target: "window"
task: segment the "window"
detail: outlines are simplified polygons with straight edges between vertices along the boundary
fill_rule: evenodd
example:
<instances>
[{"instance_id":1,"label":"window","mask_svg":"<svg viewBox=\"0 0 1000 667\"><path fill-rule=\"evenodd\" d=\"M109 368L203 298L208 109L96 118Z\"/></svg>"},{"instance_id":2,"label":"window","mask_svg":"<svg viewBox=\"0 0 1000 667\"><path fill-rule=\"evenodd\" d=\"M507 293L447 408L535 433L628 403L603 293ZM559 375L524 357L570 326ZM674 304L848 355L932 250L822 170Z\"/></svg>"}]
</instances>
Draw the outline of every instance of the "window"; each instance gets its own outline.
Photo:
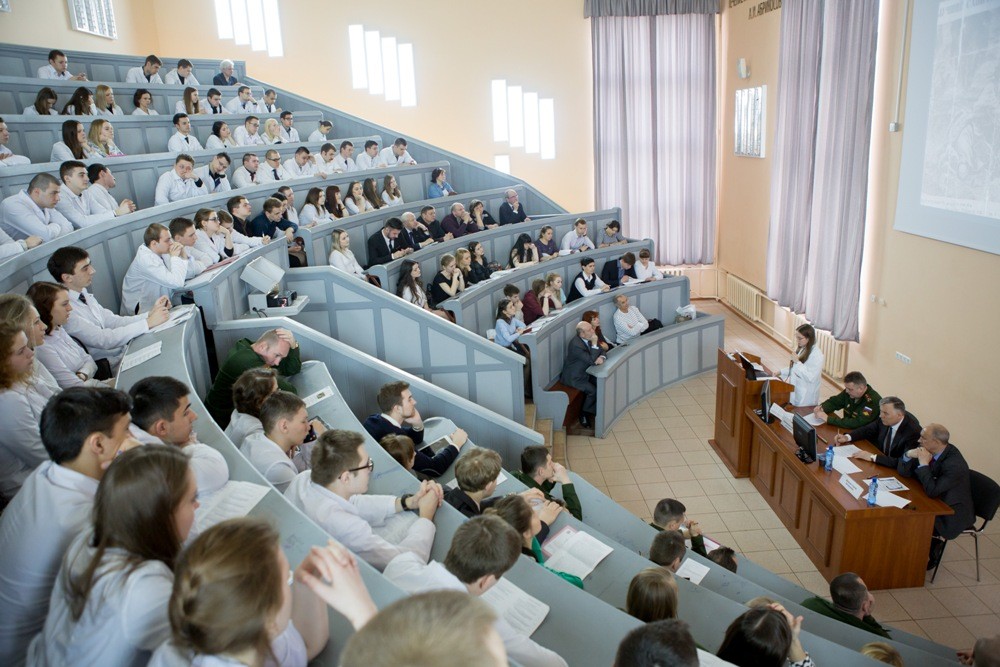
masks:
<instances>
[{"instance_id":1,"label":"window","mask_svg":"<svg viewBox=\"0 0 1000 667\"><path fill-rule=\"evenodd\" d=\"M540 98L538 93L526 91L520 86L510 85L503 79L491 80L491 92L493 116L493 137L495 142L506 142L511 147L524 147L524 153L537 155L546 160L555 158L555 125L554 102L552 98ZM502 156L508 160L505 164L509 164L509 156Z\"/></svg>"},{"instance_id":2,"label":"window","mask_svg":"<svg viewBox=\"0 0 1000 667\"><path fill-rule=\"evenodd\" d=\"M284 56L278 0L214 0L219 39L233 39L236 45L249 45L253 51L266 51L270 57L280 57Z\"/></svg>"},{"instance_id":3,"label":"window","mask_svg":"<svg viewBox=\"0 0 1000 667\"><path fill-rule=\"evenodd\" d=\"M398 43L397 37L383 36L376 30L366 30L364 26L356 24L348 26L348 39L351 57L352 87L357 90L366 89L372 94L382 96L388 101L399 101L402 107L416 107L416 91L413 47L411 43Z\"/></svg>"},{"instance_id":4,"label":"window","mask_svg":"<svg viewBox=\"0 0 1000 667\"><path fill-rule=\"evenodd\" d=\"M0 11L9 12L11 11L10 8L8 0L0 0Z\"/></svg>"},{"instance_id":5,"label":"window","mask_svg":"<svg viewBox=\"0 0 1000 667\"><path fill-rule=\"evenodd\" d=\"M73 29L117 40L117 28L112 0L68 0Z\"/></svg>"}]
</instances>

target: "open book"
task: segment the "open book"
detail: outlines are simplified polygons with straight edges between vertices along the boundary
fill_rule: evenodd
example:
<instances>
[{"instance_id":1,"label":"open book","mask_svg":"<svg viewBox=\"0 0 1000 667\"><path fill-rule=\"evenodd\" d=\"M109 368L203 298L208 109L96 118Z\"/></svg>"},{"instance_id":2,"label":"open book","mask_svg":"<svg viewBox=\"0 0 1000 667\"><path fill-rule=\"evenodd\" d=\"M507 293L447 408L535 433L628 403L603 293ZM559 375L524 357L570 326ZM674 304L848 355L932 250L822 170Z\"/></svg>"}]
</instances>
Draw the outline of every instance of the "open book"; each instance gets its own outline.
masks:
<instances>
[{"instance_id":1,"label":"open book","mask_svg":"<svg viewBox=\"0 0 1000 667\"><path fill-rule=\"evenodd\" d=\"M526 636L531 636L544 620L549 612L551 607L528 594L506 578L501 577L494 586L487 591L481 597L497 614L501 618L519 634Z\"/></svg>"},{"instance_id":2,"label":"open book","mask_svg":"<svg viewBox=\"0 0 1000 667\"><path fill-rule=\"evenodd\" d=\"M548 538L543 547L543 553L547 558L545 565L551 569L571 574L583 579L591 573L602 560L612 553L613 549L590 535L571 526L566 526Z\"/></svg>"}]
</instances>

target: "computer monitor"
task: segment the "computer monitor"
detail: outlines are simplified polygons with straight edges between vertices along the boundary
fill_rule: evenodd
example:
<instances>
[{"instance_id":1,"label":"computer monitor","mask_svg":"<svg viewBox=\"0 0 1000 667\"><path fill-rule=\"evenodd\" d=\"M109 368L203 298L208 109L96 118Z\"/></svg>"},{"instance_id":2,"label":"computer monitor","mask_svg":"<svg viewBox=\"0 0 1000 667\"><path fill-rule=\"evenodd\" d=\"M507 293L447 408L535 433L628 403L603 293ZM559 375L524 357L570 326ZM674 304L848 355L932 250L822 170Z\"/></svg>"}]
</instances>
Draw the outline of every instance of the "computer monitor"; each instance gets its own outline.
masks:
<instances>
[{"instance_id":1,"label":"computer monitor","mask_svg":"<svg viewBox=\"0 0 1000 667\"><path fill-rule=\"evenodd\" d=\"M770 424L772 420L770 412L771 405L770 392L770 381L765 381L763 389L761 393L761 417L765 423Z\"/></svg>"},{"instance_id":2,"label":"computer monitor","mask_svg":"<svg viewBox=\"0 0 1000 667\"><path fill-rule=\"evenodd\" d=\"M799 458L806 463L811 463L815 461L816 457L816 440L817 438L815 428L811 425L799 414L793 414L793 436L795 441L799 448Z\"/></svg>"},{"instance_id":3,"label":"computer monitor","mask_svg":"<svg viewBox=\"0 0 1000 667\"><path fill-rule=\"evenodd\" d=\"M740 362L745 372L745 376L748 381L755 381L760 377L766 376L765 372L756 370L752 362L741 353L737 353Z\"/></svg>"}]
</instances>

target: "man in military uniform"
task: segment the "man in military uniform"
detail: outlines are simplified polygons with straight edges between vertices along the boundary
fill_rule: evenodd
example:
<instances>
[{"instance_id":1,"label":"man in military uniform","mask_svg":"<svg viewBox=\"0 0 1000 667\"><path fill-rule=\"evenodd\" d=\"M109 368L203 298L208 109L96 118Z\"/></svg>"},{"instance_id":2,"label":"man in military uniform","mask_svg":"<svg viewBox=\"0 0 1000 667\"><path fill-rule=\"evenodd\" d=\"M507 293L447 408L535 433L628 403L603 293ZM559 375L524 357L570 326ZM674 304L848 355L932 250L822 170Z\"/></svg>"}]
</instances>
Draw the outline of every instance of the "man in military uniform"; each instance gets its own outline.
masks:
<instances>
[{"instance_id":1,"label":"man in military uniform","mask_svg":"<svg viewBox=\"0 0 1000 667\"><path fill-rule=\"evenodd\" d=\"M875 420L879 415L879 402L882 396L868 385L866 379L860 372L852 371L845 376L845 389L838 394L826 400L814 409L815 416L825 420L830 425L848 429L857 429ZM830 413L838 410L844 411L842 418Z\"/></svg>"}]
</instances>

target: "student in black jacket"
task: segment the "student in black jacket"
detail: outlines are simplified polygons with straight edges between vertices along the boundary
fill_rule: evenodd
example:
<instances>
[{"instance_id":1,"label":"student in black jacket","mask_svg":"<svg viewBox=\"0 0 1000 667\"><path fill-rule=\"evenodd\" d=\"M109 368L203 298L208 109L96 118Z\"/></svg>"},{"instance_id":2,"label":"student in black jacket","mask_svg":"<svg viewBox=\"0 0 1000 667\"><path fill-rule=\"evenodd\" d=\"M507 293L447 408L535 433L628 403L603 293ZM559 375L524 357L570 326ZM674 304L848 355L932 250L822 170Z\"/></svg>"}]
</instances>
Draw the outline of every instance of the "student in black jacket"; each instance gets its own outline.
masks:
<instances>
[{"instance_id":1,"label":"student in black jacket","mask_svg":"<svg viewBox=\"0 0 1000 667\"><path fill-rule=\"evenodd\" d=\"M863 426L848 433L835 436L834 440L836 444L841 444L863 440L868 441L880 451L877 455L861 452L854 454L853 458L868 460L882 466L895 468L904 452L918 446L918 441L921 431L921 426L917 418L906 410L902 400L894 396L886 396L879 401L879 418Z\"/></svg>"},{"instance_id":2,"label":"student in black jacket","mask_svg":"<svg viewBox=\"0 0 1000 667\"><path fill-rule=\"evenodd\" d=\"M616 288L623 284L638 280L634 269L635 261L635 255L628 251L617 260L610 260L606 262L602 270L601 276L601 280L611 288Z\"/></svg>"},{"instance_id":3,"label":"student in black jacket","mask_svg":"<svg viewBox=\"0 0 1000 667\"><path fill-rule=\"evenodd\" d=\"M386 264L413 252L413 249L403 248L396 242L403 226L399 218L391 217L386 220L382 229L376 232L367 239L367 268L376 265Z\"/></svg>"}]
</instances>

